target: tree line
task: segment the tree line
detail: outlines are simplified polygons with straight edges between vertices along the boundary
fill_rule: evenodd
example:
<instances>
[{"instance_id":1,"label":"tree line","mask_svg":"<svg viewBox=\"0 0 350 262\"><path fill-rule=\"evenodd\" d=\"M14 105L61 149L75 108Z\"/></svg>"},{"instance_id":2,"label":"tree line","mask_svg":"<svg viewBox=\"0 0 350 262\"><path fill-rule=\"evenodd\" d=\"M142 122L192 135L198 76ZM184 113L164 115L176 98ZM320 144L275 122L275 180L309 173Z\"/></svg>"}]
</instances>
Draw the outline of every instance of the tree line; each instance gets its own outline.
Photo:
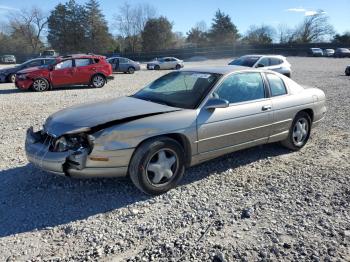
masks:
<instances>
[{"instance_id":1,"label":"tree line","mask_svg":"<svg viewBox=\"0 0 350 262\"><path fill-rule=\"evenodd\" d=\"M132 5L126 3L120 7L113 19L111 28L109 27L98 0L89 0L83 5L79 4L74 0L70 0L65 3L59 3L47 15L38 7L11 13L8 17L8 22L0 30L0 53L19 53L36 54L42 50L49 47L57 50L62 53L89 52L95 53L156 51L170 48L215 46L230 45L235 43L258 44L270 44L274 42L287 43L306 43L330 41L341 44L350 44L350 32L337 35L325 12L320 10L313 15L305 17L295 29L285 25L280 25L276 28L269 25L252 25L243 35L238 29L231 17L220 10L216 11L209 29L205 22L199 22L185 34L173 31L173 24L167 17L158 14L156 8L148 4L140 4Z\"/></svg>"}]
</instances>

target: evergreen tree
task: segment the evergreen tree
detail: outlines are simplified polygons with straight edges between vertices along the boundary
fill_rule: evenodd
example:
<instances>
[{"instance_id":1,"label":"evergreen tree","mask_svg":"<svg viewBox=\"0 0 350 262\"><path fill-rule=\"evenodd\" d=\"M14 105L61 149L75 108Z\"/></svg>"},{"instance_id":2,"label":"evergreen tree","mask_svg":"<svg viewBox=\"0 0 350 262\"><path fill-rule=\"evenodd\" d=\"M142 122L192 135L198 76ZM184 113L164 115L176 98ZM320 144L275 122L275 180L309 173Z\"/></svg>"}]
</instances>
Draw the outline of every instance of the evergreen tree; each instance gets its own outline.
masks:
<instances>
[{"instance_id":1,"label":"evergreen tree","mask_svg":"<svg viewBox=\"0 0 350 262\"><path fill-rule=\"evenodd\" d=\"M232 22L230 16L224 13L219 9L216 13L210 30L208 35L210 40L213 44L231 44L238 40L240 36L236 27Z\"/></svg>"},{"instance_id":2,"label":"evergreen tree","mask_svg":"<svg viewBox=\"0 0 350 262\"><path fill-rule=\"evenodd\" d=\"M86 32L88 48L90 52L97 53L103 53L110 49L112 42L112 37L108 31L108 26L104 16L100 8L100 6L97 0L91 0L85 5L87 19L86 28L87 32Z\"/></svg>"},{"instance_id":3,"label":"evergreen tree","mask_svg":"<svg viewBox=\"0 0 350 262\"><path fill-rule=\"evenodd\" d=\"M142 45L144 51L152 51L156 50L167 49L172 46L174 36L172 30L172 25L166 17L160 17L158 18L150 19L147 21L143 31L142 32Z\"/></svg>"}]
</instances>

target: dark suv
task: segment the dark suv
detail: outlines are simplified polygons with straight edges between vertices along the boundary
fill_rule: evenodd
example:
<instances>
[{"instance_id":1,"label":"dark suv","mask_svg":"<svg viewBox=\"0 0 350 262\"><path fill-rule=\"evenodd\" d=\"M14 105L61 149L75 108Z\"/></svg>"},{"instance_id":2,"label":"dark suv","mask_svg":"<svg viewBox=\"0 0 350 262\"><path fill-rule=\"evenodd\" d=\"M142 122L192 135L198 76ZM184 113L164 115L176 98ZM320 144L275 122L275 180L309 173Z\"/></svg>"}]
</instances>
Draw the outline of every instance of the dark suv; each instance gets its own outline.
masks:
<instances>
[{"instance_id":1,"label":"dark suv","mask_svg":"<svg viewBox=\"0 0 350 262\"><path fill-rule=\"evenodd\" d=\"M71 56L58 57L56 63L47 67L37 67L24 70L17 73L15 85L20 89L27 89L31 88L35 91L45 91L55 87L78 85L87 85L99 88L103 87L107 81L107 79L112 79L112 67L106 60L104 56L92 55L69 55Z\"/></svg>"}]
</instances>

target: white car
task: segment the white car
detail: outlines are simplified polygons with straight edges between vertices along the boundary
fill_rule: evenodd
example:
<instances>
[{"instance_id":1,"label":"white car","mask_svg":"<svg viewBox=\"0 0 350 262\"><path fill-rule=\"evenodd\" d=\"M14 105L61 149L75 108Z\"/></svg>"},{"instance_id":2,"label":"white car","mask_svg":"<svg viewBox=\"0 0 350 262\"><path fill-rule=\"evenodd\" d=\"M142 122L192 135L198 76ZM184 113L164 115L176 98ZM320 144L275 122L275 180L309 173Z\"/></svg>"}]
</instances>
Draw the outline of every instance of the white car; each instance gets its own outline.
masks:
<instances>
[{"instance_id":1,"label":"white car","mask_svg":"<svg viewBox=\"0 0 350 262\"><path fill-rule=\"evenodd\" d=\"M255 68L260 68L264 67L266 69L274 71L282 74L288 77L291 77L292 72L290 63L287 61L286 57L279 55L247 55L240 57L230 62L229 65L243 66Z\"/></svg>"},{"instance_id":2,"label":"white car","mask_svg":"<svg viewBox=\"0 0 350 262\"><path fill-rule=\"evenodd\" d=\"M180 69L184 67L184 63L183 61L173 57L163 57L165 58L155 59L152 61L147 63L147 69L150 70L170 69Z\"/></svg>"}]
</instances>

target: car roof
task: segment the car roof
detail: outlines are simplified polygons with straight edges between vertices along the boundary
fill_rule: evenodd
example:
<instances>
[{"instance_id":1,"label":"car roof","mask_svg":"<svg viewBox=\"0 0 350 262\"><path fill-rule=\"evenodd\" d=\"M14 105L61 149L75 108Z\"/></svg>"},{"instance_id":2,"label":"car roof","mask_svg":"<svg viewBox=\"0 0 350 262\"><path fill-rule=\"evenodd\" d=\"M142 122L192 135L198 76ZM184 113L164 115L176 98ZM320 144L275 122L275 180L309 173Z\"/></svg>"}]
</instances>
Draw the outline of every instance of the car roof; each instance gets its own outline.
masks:
<instances>
[{"instance_id":1,"label":"car roof","mask_svg":"<svg viewBox=\"0 0 350 262\"><path fill-rule=\"evenodd\" d=\"M69 55L61 56L58 58L65 59L69 59L74 58L72 59L83 58L104 58L104 56L92 54L71 54Z\"/></svg>"},{"instance_id":2,"label":"car roof","mask_svg":"<svg viewBox=\"0 0 350 262\"><path fill-rule=\"evenodd\" d=\"M180 71L185 71L203 73L207 73L220 74L225 75L233 72L244 71L253 71L260 72L263 70L259 69L253 69L249 67L240 66L230 65L226 65L228 66L208 67L196 67L183 69Z\"/></svg>"},{"instance_id":3,"label":"car roof","mask_svg":"<svg viewBox=\"0 0 350 262\"><path fill-rule=\"evenodd\" d=\"M252 54L248 55L244 55L240 57L255 57L259 58L264 57L271 57L285 59L285 57L281 55L267 54Z\"/></svg>"}]
</instances>

